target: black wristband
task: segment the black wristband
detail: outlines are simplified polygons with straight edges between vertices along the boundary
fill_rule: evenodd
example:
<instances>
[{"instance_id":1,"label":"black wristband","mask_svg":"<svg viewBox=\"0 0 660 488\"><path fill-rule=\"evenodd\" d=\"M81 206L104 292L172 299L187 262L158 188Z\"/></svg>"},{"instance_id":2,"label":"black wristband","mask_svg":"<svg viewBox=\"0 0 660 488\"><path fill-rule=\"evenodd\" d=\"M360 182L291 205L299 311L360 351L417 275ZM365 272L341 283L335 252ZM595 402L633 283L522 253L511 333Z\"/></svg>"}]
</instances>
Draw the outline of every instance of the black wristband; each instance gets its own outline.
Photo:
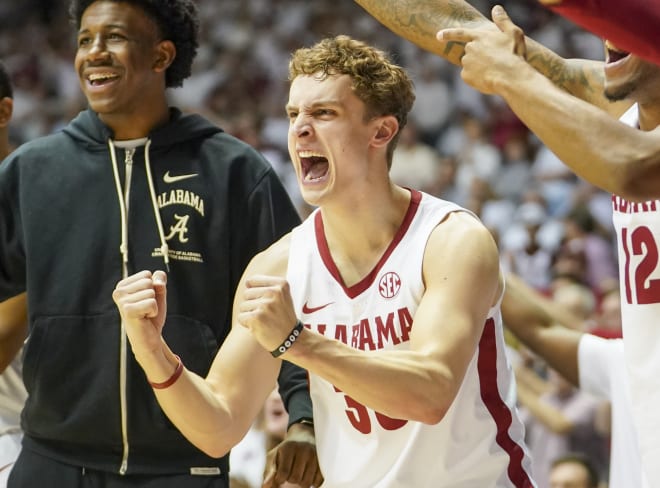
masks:
<instances>
[{"instance_id":1,"label":"black wristband","mask_svg":"<svg viewBox=\"0 0 660 488\"><path fill-rule=\"evenodd\" d=\"M296 341L300 335L303 328L302 322L299 319L287 337L279 347L272 351L271 350L271 355L276 358L286 352Z\"/></svg>"}]
</instances>

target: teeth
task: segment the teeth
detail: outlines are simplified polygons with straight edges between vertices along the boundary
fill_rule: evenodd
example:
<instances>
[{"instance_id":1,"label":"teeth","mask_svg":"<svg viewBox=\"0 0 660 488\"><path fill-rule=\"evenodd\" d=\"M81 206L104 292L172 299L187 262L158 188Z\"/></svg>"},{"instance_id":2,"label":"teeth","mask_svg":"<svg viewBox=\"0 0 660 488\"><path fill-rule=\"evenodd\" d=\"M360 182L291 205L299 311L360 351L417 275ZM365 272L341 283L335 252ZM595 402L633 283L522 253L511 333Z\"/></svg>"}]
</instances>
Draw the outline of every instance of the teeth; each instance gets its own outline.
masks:
<instances>
[{"instance_id":1,"label":"teeth","mask_svg":"<svg viewBox=\"0 0 660 488\"><path fill-rule=\"evenodd\" d=\"M110 79L115 77L115 75L110 73L99 73L95 74L92 74L88 76L89 81L94 81Z\"/></svg>"},{"instance_id":2,"label":"teeth","mask_svg":"<svg viewBox=\"0 0 660 488\"><path fill-rule=\"evenodd\" d=\"M319 157L324 157L323 154L312 152L314 151L301 151L297 154L302 158Z\"/></svg>"}]
</instances>

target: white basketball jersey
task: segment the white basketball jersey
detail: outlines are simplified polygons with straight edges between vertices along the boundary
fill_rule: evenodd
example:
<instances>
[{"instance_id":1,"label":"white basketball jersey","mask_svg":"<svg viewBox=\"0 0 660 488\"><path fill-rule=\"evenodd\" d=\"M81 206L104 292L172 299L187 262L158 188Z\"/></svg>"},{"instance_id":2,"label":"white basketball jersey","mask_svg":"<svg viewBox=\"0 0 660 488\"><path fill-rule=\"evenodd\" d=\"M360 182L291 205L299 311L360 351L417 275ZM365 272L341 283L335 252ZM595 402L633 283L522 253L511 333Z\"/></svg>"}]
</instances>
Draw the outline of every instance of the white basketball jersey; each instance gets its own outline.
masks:
<instances>
[{"instance_id":1,"label":"white basketball jersey","mask_svg":"<svg viewBox=\"0 0 660 488\"><path fill-rule=\"evenodd\" d=\"M613 222L617 233L622 322L626 361L630 382L634 421L637 427L643 466L651 486L660 487L660 252L660 199L640 203L630 202L613 195ZM636 104L622 117L622 121L634 127L638 127L638 113Z\"/></svg>"},{"instance_id":2,"label":"white basketball jersey","mask_svg":"<svg viewBox=\"0 0 660 488\"><path fill-rule=\"evenodd\" d=\"M515 383L505 352L499 305L490 310L479 345L471 361L458 395L442 421L435 425L390 418L360 404L325 380L310 373L310 386L314 409L314 420L320 466L325 479L324 488L448 488L532 487L529 458L523 442L524 431L515 408ZM287 276L298 315L307 328L363 350L390 349L407 350L416 310L423 294L422 263L427 241L433 229L451 212L465 210L454 204L413 190L410 206L401 226L385 253L372 271L361 282L349 287L345 286L329 251L323 228L322 214L317 210L292 232Z\"/></svg>"}]
</instances>

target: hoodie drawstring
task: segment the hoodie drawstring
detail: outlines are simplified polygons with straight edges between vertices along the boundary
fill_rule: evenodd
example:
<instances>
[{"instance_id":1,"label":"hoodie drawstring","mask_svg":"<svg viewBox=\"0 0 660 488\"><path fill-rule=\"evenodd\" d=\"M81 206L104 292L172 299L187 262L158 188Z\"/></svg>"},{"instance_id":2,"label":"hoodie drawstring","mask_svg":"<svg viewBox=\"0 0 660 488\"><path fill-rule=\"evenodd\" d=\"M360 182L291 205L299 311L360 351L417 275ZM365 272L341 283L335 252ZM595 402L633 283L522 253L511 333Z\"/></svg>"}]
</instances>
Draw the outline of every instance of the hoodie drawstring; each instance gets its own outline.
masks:
<instances>
[{"instance_id":1,"label":"hoodie drawstring","mask_svg":"<svg viewBox=\"0 0 660 488\"><path fill-rule=\"evenodd\" d=\"M161 246L160 247L166 269L169 273L169 248L165 236L159 209L152 175L149 150L151 144L151 140L147 140L145 147L145 167L152 206L155 218ZM108 143L111 157L116 188L120 207L121 221L121 238L120 251L124 265L128 262L128 237L127 214L126 203L122 191L122 187L119 176L115 147L112 140L108 138Z\"/></svg>"},{"instance_id":2,"label":"hoodie drawstring","mask_svg":"<svg viewBox=\"0 0 660 488\"><path fill-rule=\"evenodd\" d=\"M149 152L149 149L151 144L151 140L148 140L145 147L145 166L149 189L156 222L161 244L160 248L167 271L169 272L169 249L165 237L161 218L159 210L152 176Z\"/></svg>"},{"instance_id":3,"label":"hoodie drawstring","mask_svg":"<svg viewBox=\"0 0 660 488\"><path fill-rule=\"evenodd\" d=\"M113 171L118 199L120 208L121 222L121 237L120 252L122 256L122 260L125 265L128 261L128 247L127 242L128 238L127 215L126 206L123 195L121 182L119 176L117 161L115 148L112 140L108 138L108 145L113 167Z\"/></svg>"}]
</instances>

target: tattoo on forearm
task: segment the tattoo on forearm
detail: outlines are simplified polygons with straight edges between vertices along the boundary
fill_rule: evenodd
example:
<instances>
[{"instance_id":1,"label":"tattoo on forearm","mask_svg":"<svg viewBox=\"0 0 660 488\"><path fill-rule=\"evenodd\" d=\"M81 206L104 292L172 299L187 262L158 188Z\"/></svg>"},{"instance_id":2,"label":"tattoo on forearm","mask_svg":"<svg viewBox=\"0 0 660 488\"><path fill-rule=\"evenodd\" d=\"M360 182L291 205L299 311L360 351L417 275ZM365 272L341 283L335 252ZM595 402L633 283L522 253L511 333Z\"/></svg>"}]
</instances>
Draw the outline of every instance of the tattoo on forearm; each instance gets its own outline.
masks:
<instances>
[{"instance_id":1,"label":"tattoo on forearm","mask_svg":"<svg viewBox=\"0 0 660 488\"><path fill-rule=\"evenodd\" d=\"M445 28L456 27L475 26L487 21L483 15L473 7L461 0L354 0L392 31L428 50L439 50L435 36L438 30ZM451 42L447 44L442 54L447 57L454 56L458 59L462 55L464 43Z\"/></svg>"},{"instance_id":2,"label":"tattoo on forearm","mask_svg":"<svg viewBox=\"0 0 660 488\"><path fill-rule=\"evenodd\" d=\"M602 68L588 62L570 65L564 60L550 51L536 51L528 55L528 61L534 68L553 82L556 86L569 93L584 100L597 105L601 104L604 79Z\"/></svg>"},{"instance_id":3,"label":"tattoo on forearm","mask_svg":"<svg viewBox=\"0 0 660 488\"><path fill-rule=\"evenodd\" d=\"M544 52L528 52L527 59L528 63L538 71L548 78L557 86L567 91L569 87L574 81L566 68L566 66L562 59Z\"/></svg>"},{"instance_id":4,"label":"tattoo on forearm","mask_svg":"<svg viewBox=\"0 0 660 488\"><path fill-rule=\"evenodd\" d=\"M478 20L485 20L484 16L476 9L463 1L456 0L355 0L359 4L388 27L399 32L404 29L420 36L430 36L435 37L436 32L443 28L460 27Z\"/></svg>"}]
</instances>

